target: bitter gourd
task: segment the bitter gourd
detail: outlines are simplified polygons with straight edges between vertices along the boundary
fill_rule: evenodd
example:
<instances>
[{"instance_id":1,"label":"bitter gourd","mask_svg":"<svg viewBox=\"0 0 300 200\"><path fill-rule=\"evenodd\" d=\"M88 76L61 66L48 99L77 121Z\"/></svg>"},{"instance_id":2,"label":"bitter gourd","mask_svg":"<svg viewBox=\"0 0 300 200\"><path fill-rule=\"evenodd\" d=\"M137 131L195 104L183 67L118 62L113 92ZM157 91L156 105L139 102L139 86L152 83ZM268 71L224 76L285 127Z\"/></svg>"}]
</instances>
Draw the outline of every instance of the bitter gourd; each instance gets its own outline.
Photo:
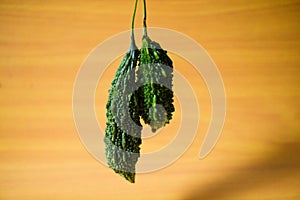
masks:
<instances>
[{"instance_id":1,"label":"bitter gourd","mask_svg":"<svg viewBox=\"0 0 300 200\"><path fill-rule=\"evenodd\" d=\"M140 155L141 133L142 127L140 123L139 116L136 110L137 104L137 100L133 97L130 91L134 89L135 79L135 69L137 65L139 55L139 51L135 45L133 29L132 26L131 37L131 45L129 51L125 54L119 67L117 70L115 77L110 88L108 101L106 105L107 113L106 112L107 119L105 135L104 141L106 145L106 156L109 167L113 169L117 173L118 173L130 182L135 183L135 165ZM137 2L136 0L133 17L132 24L134 24L134 20Z\"/></svg>"},{"instance_id":2,"label":"bitter gourd","mask_svg":"<svg viewBox=\"0 0 300 200\"><path fill-rule=\"evenodd\" d=\"M150 125L153 132L162 127L170 121L172 117L172 111L174 113L172 84L173 72L173 68L172 61L167 54L167 51L163 50L158 43L151 40L147 35L146 18L146 4L144 0L144 35L142 39L142 45L140 51L136 46L134 38L134 21L136 10L138 0L136 0L132 19L131 38L131 45L129 51L125 54L112 82L106 107L107 111L107 120L104 141L106 145L106 156L109 167L122 176L131 183L135 183L135 166L140 155L141 135L142 126L140 122L140 116L145 123Z\"/></svg>"},{"instance_id":3,"label":"bitter gourd","mask_svg":"<svg viewBox=\"0 0 300 200\"><path fill-rule=\"evenodd\" d=\"M130 83L135 80L133 71L137 64L139 50L130 49L128 53L124 56L123 60L118 69L115 78L112 83L112 86L109 92L109 99L107 103L107 123L105 139L106 149L106 156L109 166L117 173L118 173L129 181L134 183L135 177L135 165L139 156L141 140L141 131L142 127L140 123L138 113L133 109L137 106L134 105L135 101L130 101L131 97L130 94L124 95L134 85Z\"/></svg>"},{"instance_id":4,"label":"bitter gourd","mask_svg":"<svg viewBox=\"0 0 300 200\"><path fill-rule=\"evenodd\" d=\"M153 41L145 34L143 37L140 57L139 67L137 71L137 77L138 85L144 85L138 89L139 103L139 113L146 124L149 124L151 127L153 132L162 127L169 122L172 118L172 114L175 110L173 104L173 93L172 88L173 68L172 61L167 54L167 51L163 50L157 42Z\"/></svg>"}]
</instances>

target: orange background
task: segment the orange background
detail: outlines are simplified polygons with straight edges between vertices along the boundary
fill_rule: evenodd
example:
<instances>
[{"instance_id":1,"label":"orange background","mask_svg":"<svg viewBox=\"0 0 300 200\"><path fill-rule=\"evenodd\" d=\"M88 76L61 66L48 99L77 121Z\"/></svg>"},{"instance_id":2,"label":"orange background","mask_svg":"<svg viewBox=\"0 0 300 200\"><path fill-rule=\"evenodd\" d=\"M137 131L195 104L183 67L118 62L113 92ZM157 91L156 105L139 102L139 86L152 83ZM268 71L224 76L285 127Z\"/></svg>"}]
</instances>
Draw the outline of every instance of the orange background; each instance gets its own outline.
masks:
<instances>
[{"instance_id":1,"label":"orange background","mask_svg":"<svg viewBox=\"0 0 300 200\"><path fill-rule=\"evenodd\" d=\"M300 148L299 103L300 81L299 77L300 51L300 1L295 0L209 1L192 0L182 1L148 1L148 25L172 29L182 32L196 40L207 50L219 68L223 78L227 94L227 118L220 140L210 155L202 161L198 159L199 150L208 127L210 112L209 96L201 77L195 77L192 69L187 71L188 63L176 56L172 56L176 68L189 79L197 93L201 108L201 119L197 137L187 152L172 165L157 172L146 174L137 174L136 184L130 184L94 159L85 149L80 141L74 125L72 113L72 91L75 78L81 64L93 48L109 37L122 31L128 30L130 26L133 1L118 0L106 1L88 1L0 1L0 160L0 199L171 199L185 200L192 199L300 199ZM98 103L96 108L101 127L105 125L105 103L109 86L118 63L116 60L106 72L96 97ZM142 148L145 152L154 150L167 143L176 130L177 121L174 120L164 133L144 141ZM139 5L136 24L142 24L141 3Z\"/></svg>"}]
</instances>

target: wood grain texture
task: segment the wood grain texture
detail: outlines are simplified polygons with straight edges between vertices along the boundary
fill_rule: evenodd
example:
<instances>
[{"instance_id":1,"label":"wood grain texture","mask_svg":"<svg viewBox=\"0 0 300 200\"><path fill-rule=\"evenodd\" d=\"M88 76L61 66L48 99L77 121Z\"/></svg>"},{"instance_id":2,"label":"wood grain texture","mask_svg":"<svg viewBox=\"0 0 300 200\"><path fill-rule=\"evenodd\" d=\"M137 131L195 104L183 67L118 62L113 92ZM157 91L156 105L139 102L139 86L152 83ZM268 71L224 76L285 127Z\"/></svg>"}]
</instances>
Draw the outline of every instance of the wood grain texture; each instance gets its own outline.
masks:
<instances>
[{"instance_id":1,"label":"wood grain texture","mask_svg":"<svg viewBox=\"0 0 300 200\"><path fill-rule=\"evenodd\" d=\"M108 1L54 1L15 1L0 1L0 4L0 180L0 199L165 199L179 200L198 199L237 199L241 200L258 199L300 199L300 125L299 121L300 83L300 0L260 0L246 1L242 0L222 1L191 0L183 1L174 0L148 1L149 26L169 28L182 32L196 40L207 50L219 68L223 78L227 94L227 117L220 141L209 156L203 160L198 159L199 149L208 126L210 111L209 97L201 77L194 77L192 71L184 70L187 63L173 54L174 66L180 65L181 73L185 75L197 90L197 95L203 109L198 134L194 142L185 155L172 165L157 172L137 175L137 182L133 185L128 183L91 157L81 143L74 125L72 111L72 92L75 79L81 64L92 49L107 38L122 31L129 30L133 1L116 0ZM118 63L114 62L102 81L103 87L96 98L101 102L97 107L101 127L105 125L105 115L103 106L107 98L99 95L106 93ZM153 151L166 143L173 137L160 135L151 140L145 141L142 147L146 151ZM136 24L142 24L141 8L140 4ZM170 134L177 130L169 128Z\"/></svg>"}]
</instances>

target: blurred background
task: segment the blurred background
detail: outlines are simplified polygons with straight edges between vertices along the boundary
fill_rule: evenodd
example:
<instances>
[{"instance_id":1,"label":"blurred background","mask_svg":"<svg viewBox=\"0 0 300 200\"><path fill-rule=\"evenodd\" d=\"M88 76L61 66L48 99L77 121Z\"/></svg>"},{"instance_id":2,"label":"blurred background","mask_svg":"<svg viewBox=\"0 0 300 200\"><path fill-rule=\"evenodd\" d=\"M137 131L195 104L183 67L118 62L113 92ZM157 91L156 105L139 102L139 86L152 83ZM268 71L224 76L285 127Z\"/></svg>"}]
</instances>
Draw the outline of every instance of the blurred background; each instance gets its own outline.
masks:
<instances>
[{"instance_id":1,"label":"blurred background","mask_svg":"<svg viewBox=\"0 0 300 200\"><path fill-rule=\"evenodd\" d=\"M131 184L97 161L86 151L79 138L73 121L72 106L72 93L74 81L81 64L93 48L108 38L130 28L134 0L60 1L0 1L0 183L0 199L165 199L175 200L204 199L273 199L300 199L300 105L300 0L254 0L250 1L238 0L190 0L182 1L176 0L148 1L148 26L168 28L181 32L191 37L206 49L220 70L226 88L227 98L227 116L221 138L212 152L203 160L198 159L199 150L208 127L211 111L209 94L201 77L197 76L187 61L177 55L170 54L174 62L174 67L189 80L196 92L201 112L200 124L197 136L189 149L180 159L170 166L153 173L137 175L136 184ZM121 58L117 58L107 69L99 84L96 94L96 111L100 126L105 129L105 104L107 100L107 91ZM144 141L142 146L143 152L151 152L166 144L175 136L181 114L176 111L174 121L157 135ZM142 5L140 1L135 27L142 27Z\"/></svg>"}]
</instances>

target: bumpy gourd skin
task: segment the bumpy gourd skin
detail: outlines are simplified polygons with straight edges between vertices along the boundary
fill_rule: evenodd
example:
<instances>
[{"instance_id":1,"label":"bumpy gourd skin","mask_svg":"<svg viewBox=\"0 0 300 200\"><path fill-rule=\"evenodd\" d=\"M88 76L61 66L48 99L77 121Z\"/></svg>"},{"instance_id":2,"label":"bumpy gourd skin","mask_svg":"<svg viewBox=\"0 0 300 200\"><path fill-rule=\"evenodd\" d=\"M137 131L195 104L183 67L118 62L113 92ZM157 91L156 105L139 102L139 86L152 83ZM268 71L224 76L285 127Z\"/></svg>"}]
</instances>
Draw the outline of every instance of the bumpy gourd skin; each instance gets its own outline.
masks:
<instances>
[{"instance_id":1,"label":"bumpy gourd skin","mask_svg":"<svg viewBox=\"0 0 300 200\"><path fill-rule=\"evenodd\" d=\"M142 126L140 122L140 115L145 123L150 125L153 132L167 124L172 118L172 114L175 110L173 104L173 93L172 89L173 69L172 61L168 56L166 51L161 48L159 44L151 40L148 36L143 36L142 45L140 52L134 44L125 55L117 71L109 92L109 98L106 106L107 110L107 123L106 132L104 140L106 145L106 156L109 167L129 181L135 183L135 166L140 155L141 135Z\"/></svg>"},{"instance_id":2,"label":"bumpy gourd skin","mask_svg":"<svg viewBox=\"0 0 300 200\"><path fill-rule=\"evenodd\" d=\"M106 106L107 112L106 134L104 139L106 146L106 156L109 167L129 181L134 183L135 179L135 165L140 155L141 133L142 127L139 120L139 116L136 110L137 106L137 100L133 96L131 91L134 89L135 79L135 68L136 68L139 55L139 50L135 48L128 51L124 57L117 71L111 87L109 91L109 98Z\"/></svg>"},{"instance_id":3,"label":"bumpy gourd skin","mask_svg":"<svg viewBox=\"0 0 300 200\"><path fill-rule=\"evenodd\" d=\"M173 103L172 79L173 77L173 68L172 61L167 54L167 51L163 50L157 42L151 40L148 36L144 36L142 40L142 46L140 50L140 58L139 67L137 71L137 84L142 85L138 90L135 95L138 96L139 104L138 111L145 123L150 125L153 132L162 127L166 125L172 118L172 114L175 110Z\"/></svg>"}]
</instances>

